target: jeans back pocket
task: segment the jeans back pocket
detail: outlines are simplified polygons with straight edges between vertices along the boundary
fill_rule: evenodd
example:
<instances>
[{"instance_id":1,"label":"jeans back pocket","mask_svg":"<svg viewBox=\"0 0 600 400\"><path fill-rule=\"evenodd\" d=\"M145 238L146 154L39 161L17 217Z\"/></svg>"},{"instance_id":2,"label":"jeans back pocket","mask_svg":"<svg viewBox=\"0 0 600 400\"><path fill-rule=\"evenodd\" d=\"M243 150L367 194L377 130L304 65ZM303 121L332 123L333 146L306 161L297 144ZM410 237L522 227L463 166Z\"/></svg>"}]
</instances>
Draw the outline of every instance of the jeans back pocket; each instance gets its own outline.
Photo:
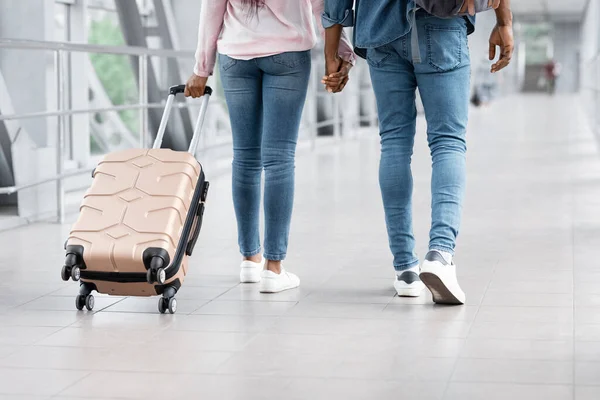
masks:
<instances>
[{"instance_id":1,"label":"jeans back pocket","mask_svg":"<svg viewBox=\"0 0 600 400\"><path fill-rule=\"evenodd\" d=\"M366 51L366 60L369 65L376 68L382 67L386 61L392 56L394 51L393 47L389 44L374 48L368 48Z\"/></svg>"},{"instance_id":2,"label":"jeans back pocket","mask_svg":"<svg viewBox=\"0 0 600 400\"><path fill-rule=\"evenodd\" d=\"M438 26L429 24L425 27L427 39L427 53L428 63L440 72L446 72L454 69L461 65L463 54L463 42L466 36L465 30L459 26Z\"/></svg>"},{"instance_id":3,"label":"jeans back pocket","mask_svg":"<svg viewBox=\"0 0 600 400\"><path fill-rule=\"evenodd\" d=\"M219 64L221 68L225 71L226 71L232 67L237 63L237 60L228 56L224 54L219 54L218 59Z\"/></svg>"},{"instance_id":4,"label":"jeans back pocket","mask_svg":"<svg viewBox=\"0 0 600 400\"><path fill-rule=\"evenodd\" d=\"M285 52L274 55L272 57L273 62L292 68L310 61L310 51L292 51L288 52Z\"/></svg>"}]
</instances>

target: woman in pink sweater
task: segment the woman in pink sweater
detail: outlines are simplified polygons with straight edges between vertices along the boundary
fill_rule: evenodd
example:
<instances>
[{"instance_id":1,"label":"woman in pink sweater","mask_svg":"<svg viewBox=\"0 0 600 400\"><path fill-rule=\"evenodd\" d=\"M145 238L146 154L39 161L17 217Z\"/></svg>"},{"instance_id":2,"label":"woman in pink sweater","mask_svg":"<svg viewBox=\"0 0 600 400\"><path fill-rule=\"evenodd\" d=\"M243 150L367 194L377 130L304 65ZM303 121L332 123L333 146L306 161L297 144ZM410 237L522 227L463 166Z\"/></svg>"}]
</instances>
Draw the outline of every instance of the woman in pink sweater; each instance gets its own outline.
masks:
<instances>
[{"instance_id":1,"label":"woman in pink sweater","mask_svg":"<svg viewBox=\"0 0 600 400\"><path fill-rule=\"evenodd\" d=\"M310 51L317 42L313 21L314 15L320 34L325 34L320 20L324 5L324 0L204 0L201 6L198 42L194 72L186 84L186 96L202 97L208 77L212 75L218 53L218 66L231 121L233 144L232 186L234 207L238 226L238 242L242 258L240 280L247 283L260 282L260 292L273 293L298 287L300 278L282 268L281 262L286 257L294 194L294 160L300 122L307 91L311 66ZM354 52L345 37L340 41L337 78L340 85L336 88L328 81L328 91L340 90L347 80L347 73L354 60ZM263 168L265 173L264 201L265 229L264 248L260 245L259 220L261 193L261 179Z\"/></svg>"}]
</instances>

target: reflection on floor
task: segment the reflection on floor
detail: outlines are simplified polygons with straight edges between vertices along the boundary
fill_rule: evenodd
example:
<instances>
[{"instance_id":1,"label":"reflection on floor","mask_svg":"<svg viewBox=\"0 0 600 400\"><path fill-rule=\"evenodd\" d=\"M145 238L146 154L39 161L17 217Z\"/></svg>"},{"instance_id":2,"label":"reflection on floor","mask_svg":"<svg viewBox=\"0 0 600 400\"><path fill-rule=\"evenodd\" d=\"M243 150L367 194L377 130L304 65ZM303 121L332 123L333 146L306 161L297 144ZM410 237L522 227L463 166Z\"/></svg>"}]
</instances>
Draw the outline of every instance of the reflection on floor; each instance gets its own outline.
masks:
<instances>
[{"instance_id":1,"label":"reflection on floor","mask_svg":"<svg viewBox=\"0 0 600 400\"><path fill-rule=\"evenodd\" d=\"M600 241L600 153L594 137L586 128L578 112L576 98L511 97L483 110L473 110L470 127L468 195L456 261L468 304L462 307L434 307L428 294L414 300L394 297L393 277L377 180L378 146L376 133L300 155L297 164L297 193L287 268L301 275L301 289L276 295L260 295L255 285L239 285L235 227L228 176L213 179L205 223L188 280L178 296L179 309L176 315L157 315L155 299L96 297L95 313L74 311L77 284L61 282L62 246L69 225L38 224L0 234L0 398L5 399L236 399L350 399L503 400L507 399L584 400L600 399L600 275L598 248ZM429 216L429 183L430 163L421 120L413 165L415 180L415 228L421 256L426 245Z\"/></svg>"}]
</instances>

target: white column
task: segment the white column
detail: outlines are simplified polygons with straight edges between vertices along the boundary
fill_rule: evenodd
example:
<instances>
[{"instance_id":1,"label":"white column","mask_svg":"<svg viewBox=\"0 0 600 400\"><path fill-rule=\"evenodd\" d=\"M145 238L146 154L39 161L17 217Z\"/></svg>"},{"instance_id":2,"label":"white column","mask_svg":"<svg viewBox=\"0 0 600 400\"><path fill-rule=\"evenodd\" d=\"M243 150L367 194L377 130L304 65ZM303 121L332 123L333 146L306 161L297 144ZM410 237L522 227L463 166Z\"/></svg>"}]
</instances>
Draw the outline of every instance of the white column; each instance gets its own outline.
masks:
<instances>
[{"instance_id":1,"label":"white column","mask_svg":"<svg viewBox=\"0 0 600 400\"><path fill-rule=\"evenodd\" d=\"M6 87L5 93L14 113L38 112L55 109L56 100L53 65L53 53L49 51L27 50L1 50L0 55L0 67ZM12 151L15 180L17 185L26 184L54 174L56 163L54 144L56 137L56 118L36 118L25 120L19 120L12 124L11 131L20 133L12 137ZM35 40L52 40L54 28L54 1L42 0L29 0L27 1L8 1L0 2L0 37ZM35 219L52 216L56 211L56 191L54 182L18 193L18 213L22 217Z\"/></svg>"},{"instance_id":2,"label":"white column","mask_svg":"<svg viewBox=\"0 0 600 400\"><path fill-rule=\"evenodd\" d=\"M70 57L70 80L69 85L71 102L69 106L74 109L89 108L89 104L88 65L87 59L90 54L73 52ZM85 167L89 164L90 152L90 129L89 114L78 114L71 117L70 132L69 140L71 149L66 149L67 158L71 158L81 168ZM70 18L70 42L87 43L88 39L87 28L88 8L88 0L79 0L70 6L71 13Z\"/></svg>"}]
</instances>

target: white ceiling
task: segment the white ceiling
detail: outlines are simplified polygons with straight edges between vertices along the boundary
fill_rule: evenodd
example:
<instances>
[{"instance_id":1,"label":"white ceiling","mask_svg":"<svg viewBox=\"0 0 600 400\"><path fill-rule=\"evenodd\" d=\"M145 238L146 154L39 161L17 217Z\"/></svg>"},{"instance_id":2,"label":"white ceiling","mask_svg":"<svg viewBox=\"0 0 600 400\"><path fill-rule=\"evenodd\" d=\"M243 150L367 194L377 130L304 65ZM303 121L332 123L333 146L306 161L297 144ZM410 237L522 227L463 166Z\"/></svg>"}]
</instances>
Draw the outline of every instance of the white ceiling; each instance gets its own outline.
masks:
<instances>
[{"instance_id":1,"label":"white ceiling","mask_svg":"<svg viewBox=\"0 0 600 400\"><path fill-rule=\"evenodd\" d=\"M559 14L575 14L579 15L583 14L586 5L589 0L511 0L511 7L514 14L532 14L536 15Z\"/></svg>"}]
</instances>

